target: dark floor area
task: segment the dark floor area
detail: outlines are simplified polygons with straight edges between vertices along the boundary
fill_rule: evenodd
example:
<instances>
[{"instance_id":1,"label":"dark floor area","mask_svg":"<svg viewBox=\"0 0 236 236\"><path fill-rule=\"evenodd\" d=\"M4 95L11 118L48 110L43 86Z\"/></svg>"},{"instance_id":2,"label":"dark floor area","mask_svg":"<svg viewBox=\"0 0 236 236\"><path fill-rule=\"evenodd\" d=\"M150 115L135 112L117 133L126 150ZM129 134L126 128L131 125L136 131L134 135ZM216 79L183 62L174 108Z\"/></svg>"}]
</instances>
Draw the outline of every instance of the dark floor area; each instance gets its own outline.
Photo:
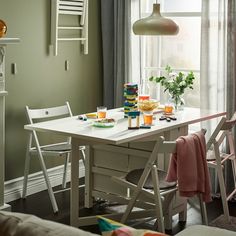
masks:
<instances>
[{"instance_id":1,"label":"dark floor area","mask_svg":"<svg viewBox=\"0 0 236 236\"><path fill-rule=\"evenodd\" d=\"M20 199L9 203L12 207L12 211L26 213L35 215L44 219L50 220L58 222L69 225L69 191L57 193L56 197L59 208L59 213L54 214L49 200L48 191L43 191L33 195L28 196L26 200ZM201 217L195 203L191 201L188 207L187 219L186 226L178 222L178 216L173 217L173 228L172 232L166 232L169 234L174 235L181 230L187 226L197 224L201 224ZM82 216L102 214L109 212L109 206L107 202L99 201L94 203L94 207L90 209L83 208L83 200L84 188L80 188L80 200L81 198L80 207L80 215ZM207 204L207 208L208 218L209 222L219 216L222 212L221 199L214 199L211 203ZM81 227L83 229L92 232L96 233L100 233L97 225ZM232 216L236 216L236 202L229 202L230 213ZM151 223L147 223L137 226L140 228L147 228L151 229L152 225Z\"/></svg>"}]
</instances>

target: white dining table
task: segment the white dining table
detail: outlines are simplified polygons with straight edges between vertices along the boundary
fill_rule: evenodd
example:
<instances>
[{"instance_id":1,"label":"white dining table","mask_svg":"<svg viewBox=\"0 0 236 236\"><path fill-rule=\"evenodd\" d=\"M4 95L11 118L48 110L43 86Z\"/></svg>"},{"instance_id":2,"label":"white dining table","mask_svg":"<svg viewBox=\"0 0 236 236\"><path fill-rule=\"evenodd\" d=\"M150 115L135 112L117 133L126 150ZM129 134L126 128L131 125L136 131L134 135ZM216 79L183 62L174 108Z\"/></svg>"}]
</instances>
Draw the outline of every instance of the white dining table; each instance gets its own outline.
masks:
<instances>
[{"instance_id":1,"label":"white dining table","mask_svg":"<svg viewBox=\"0 0 236 236\"><path fill-rule=\"evenodd\" d=\"M202 109L185 107L184 110L175 113L176 120L171 122L161 121L159 119L162 114L158 112L155 116L156 118L150 129L138 129L128 130L128 120L124 117L123 108L112 109L107 111L107 117L114 118L116 122L115 126L111 128L101 128L93 126L93 119L81 120L76 116L37 123L23 126L26 130L44 132L48 132L72 137L71 173L70 207L70 224L73 226L78 227L80 222L79 213L79 164L80 154L78 146L83 145L87 146L96 145L121 145L127 143L155 140L160 135L167 134L174 130L185 130L184 133L188 133L188 126L195 123L209 120L226 115L225 111L204 110Z\"/></svg>"}]
</instances>

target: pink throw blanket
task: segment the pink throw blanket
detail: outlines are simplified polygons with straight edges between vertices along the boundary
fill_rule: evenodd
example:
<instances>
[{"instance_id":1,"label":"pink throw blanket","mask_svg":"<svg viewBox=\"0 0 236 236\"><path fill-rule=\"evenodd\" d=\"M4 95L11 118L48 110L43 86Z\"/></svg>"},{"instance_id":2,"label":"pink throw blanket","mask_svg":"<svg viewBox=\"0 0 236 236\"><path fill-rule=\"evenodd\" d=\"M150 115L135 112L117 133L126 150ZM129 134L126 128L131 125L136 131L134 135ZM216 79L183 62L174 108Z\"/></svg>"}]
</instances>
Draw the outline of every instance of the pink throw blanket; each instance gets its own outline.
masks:
<instances>
[{"instance_id":1,"label":"pink throw blanket","mask_svg":"<svg viewBox=\"0 0 236 236\"><path fill-rule=\"evenodd\" d=\"M193 134L187 136L183 136L179 137L176 141L176 153L173 153L170 161L169 166L168 172L166 180L170 182L178 180L178 187L180 196L187 197L191 197L201 192L204 202L208 202L211 201L211 189L209 175L209 171L207 166L206 157L206 144L204 132L200 131Z\"/></svg>"}]
</instances>

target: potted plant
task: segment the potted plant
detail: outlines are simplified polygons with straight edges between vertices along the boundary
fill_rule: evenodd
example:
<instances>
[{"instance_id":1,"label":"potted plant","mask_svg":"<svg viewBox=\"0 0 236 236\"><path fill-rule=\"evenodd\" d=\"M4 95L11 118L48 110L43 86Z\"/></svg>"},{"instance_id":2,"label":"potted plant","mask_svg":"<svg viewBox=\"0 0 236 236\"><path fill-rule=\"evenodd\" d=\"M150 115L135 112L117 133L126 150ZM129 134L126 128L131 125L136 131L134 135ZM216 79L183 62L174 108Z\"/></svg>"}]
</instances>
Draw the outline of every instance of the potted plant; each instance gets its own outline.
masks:
<instances>
[{"instance_id":1,"label":"potted plant","mask_svg":"<svg viewBox=\"0 0 236 236\"><path fill-rule=\"evenodd\" d=\"M176 73L172 71L171 67L168 64L165 69L166 73L166 76L155 77L155 76L150 77L149 80L154 82L159 83L164 87L164 92L168 92L169 93L171 102L173 103L176 110L179 110L184 105L184 101L182 97L185 91L185 89L193 89L193 82L195 78L195 77L192 71L187 74L186 74L182 72Z\"/></svg>"}]
</instances>

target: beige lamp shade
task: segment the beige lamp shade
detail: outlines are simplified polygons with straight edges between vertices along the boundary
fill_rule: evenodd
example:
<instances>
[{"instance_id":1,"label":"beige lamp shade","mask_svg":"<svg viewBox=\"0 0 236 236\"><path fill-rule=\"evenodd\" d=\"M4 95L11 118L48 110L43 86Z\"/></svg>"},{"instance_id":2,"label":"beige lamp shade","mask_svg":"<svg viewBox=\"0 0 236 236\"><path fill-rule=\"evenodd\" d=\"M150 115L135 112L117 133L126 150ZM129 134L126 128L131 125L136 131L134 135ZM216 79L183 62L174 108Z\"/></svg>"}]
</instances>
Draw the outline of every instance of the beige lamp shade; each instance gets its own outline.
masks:
<instances>
[{"instance_id":1,"label":"beige lamp shade","mask_svg":"<svg viewBox=\"0 0 236 236\"><path fill-rule=\"evenodd\" d=\"M160 11L160 4L153 4L153 10L152 14L148 17L141 19L137 21L133 24L133 30L134 34L141 35L175 35L179 32L179 28L177 24L172 20L161 16Z\"/></svg>"}]
</instances>

